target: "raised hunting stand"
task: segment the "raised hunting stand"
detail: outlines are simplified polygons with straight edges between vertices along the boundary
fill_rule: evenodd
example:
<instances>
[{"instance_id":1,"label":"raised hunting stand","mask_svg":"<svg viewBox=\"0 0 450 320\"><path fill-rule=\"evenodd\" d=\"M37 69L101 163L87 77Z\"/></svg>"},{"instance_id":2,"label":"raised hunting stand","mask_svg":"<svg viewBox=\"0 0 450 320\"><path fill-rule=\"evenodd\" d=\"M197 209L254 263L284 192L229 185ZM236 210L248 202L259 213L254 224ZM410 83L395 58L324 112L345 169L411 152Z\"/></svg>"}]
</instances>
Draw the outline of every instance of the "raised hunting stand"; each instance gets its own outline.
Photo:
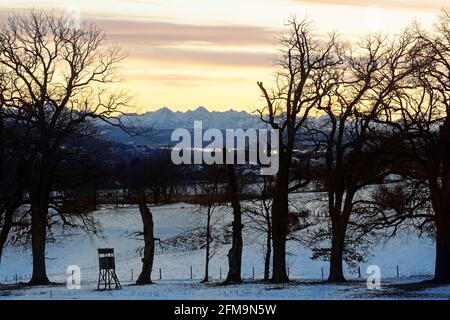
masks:
<instances>
[{"instance_id":1,"label":"raised hunting stand","mask_svg":"<svg viewBox=\"0 0 450 320\"><path fill-rule=\"evenodd\" d=\"M122 289L118 278L115 272L115 267L114 248L98 248L99 264L99 271L98 286L98 290L111 290L111 282L114 281L115 285L115 289Z\"/></svg>"}]
</instances>

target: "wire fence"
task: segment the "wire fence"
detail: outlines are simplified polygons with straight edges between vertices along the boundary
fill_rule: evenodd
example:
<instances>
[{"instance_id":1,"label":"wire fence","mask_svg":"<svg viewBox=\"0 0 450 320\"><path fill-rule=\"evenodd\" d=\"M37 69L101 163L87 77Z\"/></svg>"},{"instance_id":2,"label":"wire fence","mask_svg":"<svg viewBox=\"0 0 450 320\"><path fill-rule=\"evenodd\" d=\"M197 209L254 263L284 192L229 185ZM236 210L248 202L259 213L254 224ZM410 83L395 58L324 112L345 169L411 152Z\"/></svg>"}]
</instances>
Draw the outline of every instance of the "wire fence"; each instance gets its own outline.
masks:
<instances>
[{"instance_id":1,"label":"wire fence","mask_svg":"<svg viewBox=\"0 0 450 320\"><path fill-rule=\"evenodd\" d=\"M185 272L179 269L175 272L171 272L172 270L161 267L157 267L152 270L152 280L158 280L201 281L205 279L204 269L191 265L185 266ZM327 268L322 267L317 270L317 276L315 277L310 274L308 276L304 275L296 268L288 267L286 271L290 280L318 281L323 280L327 280L328 274ZM398 265L394 265L388 270L384 270L383 278L395 279L415 277L432 277L428 274L415 272L401 272L402 268ZM16 284L28 282L32 278L32 273L16 273L0 278L0 284ZM246 269L242 274L243 281L252 281L256 282L264 280L264 269L252 266ZM228 268L220 266L209 267L208 281L220 281L226 279ZM118 274L120 280L126 282L133 282L137 280L141 269L131 268L128 271L122 268ZM98 278L98 270L94 267L89 267L82 270L82 281L86 283L91 282L96 282ZM350 274L346 274L347 280L365 280L369 275L361 267L357 267L355 271ZM50 279L54 278L58 281L65 280L72 275L65 272L59 272L55 273L47 273Z\"/></svg>"}]
</instances>

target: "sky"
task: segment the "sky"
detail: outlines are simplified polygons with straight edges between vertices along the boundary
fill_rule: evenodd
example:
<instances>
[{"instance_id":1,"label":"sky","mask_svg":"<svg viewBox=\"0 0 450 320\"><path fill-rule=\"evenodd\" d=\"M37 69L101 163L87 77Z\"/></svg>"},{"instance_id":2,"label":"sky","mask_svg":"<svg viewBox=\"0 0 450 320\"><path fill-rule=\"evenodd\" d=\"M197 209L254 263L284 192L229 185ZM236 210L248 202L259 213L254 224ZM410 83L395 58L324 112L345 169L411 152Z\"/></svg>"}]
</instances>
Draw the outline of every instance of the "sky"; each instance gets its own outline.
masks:
<instances>
[{"instance_id":1,"label":"sky","mask_svg":"<svg viewBox=\"0 0 450 320\"><path fill-rule=\"evenodd\" d=\"M250 112L259 108L263 104L256 81L271 82L275 72L274 59L277 53L277 39L284 28L284 24L290 16L307 17L314 22L318 35L337 30L342 38L355 39L364 34L371 32L396 33L414 20L419 20L424 26L431 26L442 7L449 6L448 0L244 0L119 0L44 1L0 0L0 20L5 18L5 13L32 8L53 9L79 14L82 21L93 21L105 30L109 42L119 44L128 55L121 68L122 82L117 88L125 90L134 97L135 111L140 112L150 111L166 106L174 110L184 111L202 106L210 110L221 111L232 109Z\"/></svg>"}]
</instances>

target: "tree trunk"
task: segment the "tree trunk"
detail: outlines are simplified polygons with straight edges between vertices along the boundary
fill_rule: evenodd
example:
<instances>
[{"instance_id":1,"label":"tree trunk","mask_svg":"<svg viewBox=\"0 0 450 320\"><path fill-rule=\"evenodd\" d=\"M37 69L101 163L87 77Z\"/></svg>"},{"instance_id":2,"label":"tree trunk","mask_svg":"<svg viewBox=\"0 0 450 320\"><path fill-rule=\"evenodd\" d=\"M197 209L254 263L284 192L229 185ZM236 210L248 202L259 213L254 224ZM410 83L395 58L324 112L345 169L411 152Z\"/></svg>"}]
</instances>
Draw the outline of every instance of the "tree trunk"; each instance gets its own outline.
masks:
<instances>
[{"instance_id":1,"label":"tree trunk","mask_svg":"<svg viewBox=\"0 0 450 320\"><path fill-rule=\"evenodd\" d=\"M441 189L439 186L437 175L436 173L430 184L430 188L435 217L436 239L436 259L434 281L444 283L450 282L450 118L447 116L440 130L439 148L438 153L442 162L442 166ZM435 172L439 172L437 169Z\"/></svg>"},{"instance_id":2,"label":"tree trunk","mask_svg":"<svg viewBox=\"0 0 450 320\"><path fill-rule=\"evenodd\" d=\"M5 215L3 221L3 225L0 232L0 268L1 266L2 254L10 231L12 227L13 217L14 212L18 206L19 205L14 205L10 208L9 208L5 211Z\"/></svg>"},{"instance_id":3,"label":"tree trunk","mask_svg":"<svg viewBox=\"0 0 450 320\"><path fill-rule=\"evenodd\" d=\"M205 266L204 279L200 282L204 283L209 282L209 270L210 250L211 232L210 228L211 220L211 208L209 205L208 209L207 218L206 238L206 245L205 262Z\"/></svg>"},{"instance_id":4,"label":"tree trunk","mask_svg":"<svg viewBox=\"0 0 450 320\"><path fill-rule=\"evenodd\" d=\"M266 240L266 246L267 246L265 258L264 263L264 281L268 281L270 278L270 261L272 248L271 239L271 232L269 227Z\"/></svg>"},{"instance_id":5,"label":"tree trunk","mask_svg":"<svg viewBox=\"0 0 450 320\"><path fill-rule=\"evenodd\" d=\"M345 231L345 227L338 223L334 223L332 227L332 243L330 257L330 269L329 273L328 282L345 282L346 280L344 276L343 269L343 255L344 247Z\"/></svg>"},{"instance_id":6,"label":"tree trunk","mask_svg":"<svg viewBox=\"0 0 450 320\"><path fill-rule=\"evenodd\" d=\"M232 246L228 253L229 270L226 278L225 283L242 283L241 275L242 255L243 244L242 235L242 216L241 209L239 201L238 188L234 169L233 165L227 165L227 169L229 184L229 189L231 196L231 204L233 208L233 214L234 220L232 226L233 237L232 240Z\"/></svg>"},{"instance_id":7,"label":"tree trunk","mask_svg":"<svg viewBox=\"0 0 450 320\"><path fill-rule=\"evenodd\" d=\"M151 275L153 266L155 247L154 229L154 225L151 211L149 209L146 204L145 197L142 197L139 202L139 208L143 223L144 247L144 256L142 259L143 264L141 273L136 282L136 284L152 284Z\"/></svg>"},{"instance_id":8,"label":"tree trunk","mask_svg":"<svg viewBox=\"0 0 450 320\"><path fill-rule=\"evenodd\" d=\"M438 214L436 216L436 257L434 281L442 283L446 283L450 282L450 215Z\"/></svg>"},{"instance_id":9,"label":"tree trunk","mask_svg":"<svg viewBox=\"0 0 450 320\"><path fill-rule=\"evenodd\" d=\"M6 181L5 172L4 162L5 158L4 145L4 126L3 117L0 117L0 184L0 188L1 196L6 203L8 200L8 193L10 185L6 183L2 181ZM4 212L0 212L0 221L3 220L2 226L0 233L0 268L3 250L5 246L10 230L12 226L12 221L13 213L15 209L11 210L14 206L13 207L6 205ZM2 218L2 213L4 215L3 219ZM20 181L16 181L17 184Z\"/></svg>"},{"instance_id":10,"label":"tree trunk","mask_svg":"<svg viewBox=\"0 0 450 320\"><path fill-rule=\"evenodd\" d=\"M286 241L287 229L288 207L288 182L289 166L283 165L280 160L280 167L275 186L272 208L272 233L273 255L273 264L272 283L287 283L289 280L286 271Z\"/></svg>"},{"instance_id":11,"label":"tree trunk","mask_svg":"<svg viewBox=\"0 0 450 320\"><path fill-rule=\"evenodd\" d=\"M33 270L32 277L29 283L31 285L45 285L50 283L46 273L46 262L45 257L46 241L46 237L48 214L48 206L46 202L42 202L33 205L32 201L31 216L31 223L32 245L33 266Z\"/></svg>"}]
</instances>

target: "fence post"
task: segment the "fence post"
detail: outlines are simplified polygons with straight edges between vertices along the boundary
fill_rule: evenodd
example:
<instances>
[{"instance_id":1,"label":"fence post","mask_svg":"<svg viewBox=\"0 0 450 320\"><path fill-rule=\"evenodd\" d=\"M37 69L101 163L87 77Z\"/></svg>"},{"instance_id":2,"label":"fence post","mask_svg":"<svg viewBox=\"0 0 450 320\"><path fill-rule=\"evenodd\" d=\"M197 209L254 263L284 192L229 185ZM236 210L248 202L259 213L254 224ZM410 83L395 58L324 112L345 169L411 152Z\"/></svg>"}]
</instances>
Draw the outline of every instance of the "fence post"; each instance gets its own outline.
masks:
<instances>
[{"instance_id":1,"label":"fence post","mask_svg":"<svg viewBox=\"0 0 450 320\"><path fill-rule=\"evenodd\" d=\"M358 278L361 278L361 269L359 265L358 268Z\"/></svg>"},{"instance_id":2,"label":"fence post","mask_svg":"<svg viewBox=\"0 0 450 320\"><path fill-rule=\"evenodd\" d=\"M159 278L161 281L162 277L162 271L160 267L159 269Z\"/></svg>"},{"instance_id":3,"label":"fence post","mask_svg":"<svg viewBox=\"0 0 450 320\"><path fill-rule=\"evenodd\" d=\"M324 271L322 266L321 269L321 278L324 279Z\"/></svg>"},{"instance_id":4,"label":"fence post","mask_svg":"<svg viewBox=\"0 0 450 320\"><path fill-rule=\"evenodd\" d=\"M399 278L399 266L398 265L396 266L397 278Z\"/></svg>"},{"instance_id":5,"label":"fence post","mask_svg":"<svg viewBox=\"0 0 450 320\"><path fill-rule=\"evenodd\" d=\"M220 266L219 268L219 274L221 280L222 278L222 270Z\"/></svg>"},{"instance_id":6,"label":"fence post","mask_svg":"<svg viewBox=\"0 0 450 320\"><path fill-rule=\"evenodd\" d=\"M190 266L190 277L191 281L193 278L193 273L192 266Z\"/></svg>"},{"instance_id":7,"label":"fence post","mask_svg":"<svg viewBox=\"0 0 450 320\"><path fill-rule=\"evenodd\" d=\"M133 272L133 267L131 270L131 281L133 281L133 275L134 277Z\"/></svg>"}]
</instances>

